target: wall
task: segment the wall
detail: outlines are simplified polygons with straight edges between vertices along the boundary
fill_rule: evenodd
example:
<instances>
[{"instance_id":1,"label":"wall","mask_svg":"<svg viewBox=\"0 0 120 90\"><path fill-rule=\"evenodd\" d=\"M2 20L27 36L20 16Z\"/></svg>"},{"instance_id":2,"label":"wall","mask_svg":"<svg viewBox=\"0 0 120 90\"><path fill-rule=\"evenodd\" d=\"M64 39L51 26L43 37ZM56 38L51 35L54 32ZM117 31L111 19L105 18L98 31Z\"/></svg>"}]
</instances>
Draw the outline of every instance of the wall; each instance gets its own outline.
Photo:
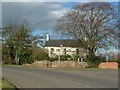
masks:
<instances>
[{"instance_id":1,"label":"wall","mask_svg":"<svg viewBox=\"0 0 120 90\"><path fill-rule=\"evenodd\" d=\"M100 64L99 63L98 68L102 68L113 69L118 69L118 63L116 62L104 62Z\"/></svg>"},{"instance_id":2,"label":"wall","mask_svg":"<svg viewBox=\"0 0 120 90\"><path fill-rule=\"evenodd\" d=\"M51 61L44 60L42 61L35 61L35 62L31 64L27 64L25 65L24 63L24 66L32 66L45 67L59 67L63 68L70 67L85 68L89 66L88 65L86 62L82 62L68 61L61 61L59 64L59 61L49 62Z\"/></svg>"}]
</instances>

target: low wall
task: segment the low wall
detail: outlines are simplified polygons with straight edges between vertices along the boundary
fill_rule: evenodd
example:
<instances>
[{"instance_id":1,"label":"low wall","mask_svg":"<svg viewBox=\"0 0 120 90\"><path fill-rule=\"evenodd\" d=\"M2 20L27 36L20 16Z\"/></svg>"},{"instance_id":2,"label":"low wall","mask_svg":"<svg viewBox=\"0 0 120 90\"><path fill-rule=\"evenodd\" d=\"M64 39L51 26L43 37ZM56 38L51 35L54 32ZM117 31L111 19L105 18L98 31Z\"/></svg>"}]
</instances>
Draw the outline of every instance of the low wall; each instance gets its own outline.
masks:
<instances>
[{"instance_id":1,"label":"low wall","mask_svg":"<svg viewBox=\"0 0 120 90\"><path fill-rule=\"evenodd\" d=\"M32 66L45 67L51 67L51 62L46 60L42 60L44 61L36 61L31 64L23 64L23 66L29 66L27 67Z\"/></svg>"},{"instance_id":2,"label":"low wall","mask_svg":"<svg viewBox=\"0 0 120 90\"><path fill-rule=\"evenodd\" d=\"M60 64L59 61L55 61L53 62L52 63L52 67L75 67L75 62L73 61L60 61Z\"/></svg>"},{"instance_id":3,"label":"low wall","mask_svg":"<svg viewBox=\"0 0 120 90\"><path fill-rule=\"evenodd\" d=\"M98 68L103 68L114 69L118 69L118 63L116 62L104 62L100 64L99 63Z\"/></svg>"},{"instance_id":4,"label":"low wall","mask_svg":"<svg viewBox=\"0 0 120 90\"><path fill-rule=\"evenodd\" d=\"M54 61L52 62L45 60L42 61L35 61L34 63L30 64L24 64L24 66L33 66L46 67L63 67L61 68L66 67L73 67L84 68L88 67L88 64L86 62L82 62L68 61L60 61L60 64L59 61Z\"/></svg>"},{"instance_id":5,"label":"low wall","mask_svg":"<svg viewBox=\"0 0 120 90\"><path fill-rule=\"evenodd\" d=\"M34 63L30 64L24 64L24 66L32 66L45 67L63 67L61 68L66 67L73 67L84 68L88 67L88 64L86 62L82 62L68 61L60 61L60 64L59 61L54 61L52 62L45 60L42 61L35 61ZM98 67L99 68L103 68L114 69L118 69L118 63L116 62L103 62L99 64Z\"/></svg>"},{"instance_id":6,"label":"low wall","mask_svg":"<svg viewBox=\"0 0 120 90\"><path fill-rule=\"evenodd\" d=\"M75 65L75 67L84 68L89 67L87 63L88 62L77 62Z\"/></svg>"},{"instance_id":7,"label":"low wall","mask_svg":"<svg viewBox=\"0 0 120 90\"><path fill-rule=\"evenodd\" d=\"M50 61L44 60L42 61L36 61L30 65L34 66L45 67L50 67L51 63Z\"/></svg>"}]
</instances>

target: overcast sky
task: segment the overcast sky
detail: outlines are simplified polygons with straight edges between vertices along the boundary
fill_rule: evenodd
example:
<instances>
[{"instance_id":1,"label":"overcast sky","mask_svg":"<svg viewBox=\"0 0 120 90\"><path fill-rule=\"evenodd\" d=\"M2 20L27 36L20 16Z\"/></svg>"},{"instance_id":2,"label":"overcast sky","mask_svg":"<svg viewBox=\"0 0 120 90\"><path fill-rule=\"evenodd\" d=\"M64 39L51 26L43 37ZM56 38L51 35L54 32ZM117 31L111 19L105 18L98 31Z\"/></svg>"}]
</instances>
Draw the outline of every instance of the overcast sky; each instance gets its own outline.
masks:
<instances>
[{"instance_id":1,"label":"overcast sky","mask_svg":"<svg viewBox=\"0 0 120 90\"><path fill-rule=\"evenodd\" d=\"M55 21L67 11L73 8L73 6L77 3L84 3L82 2L66 2L66 0L62 0L65 2L37 2L38 1L47 1L45 0L19 0L22 2L13 2L17 0L3 0L2 3L2 22L3 28L7 23L15 21L16 22L22 22L26 21L31 28L32 28L34 33L43 34L49 33L50 34L52 38L60 38L60 35L57 35L59 34L53 31L53 26L55 23ZM85 1L88 2L89 0L81 0L81 1ZM104 0L97 0L100 1L106 1ZM37 3L33 2L31 1L37 1L35 2ZM57 0L55 1L59 1L61 0ZM70 0L68 1L72 1L74 0ZM78 1L80 0L75 0ZM92 1L94 0L90 0L91 1ZM56 0L52 0L54 1ZM32 2L29 2L30 1Z\"/></svg>"},{"instance_id":2,"label":"overcast sky","mask_svg":"<svg viewBox=\"0 0 120 90\"><path fill-rule=\"evenodd\" d=\"M75 3L71 2L73 3L63 2L65 3L61 2L35 2L37 3L29 2L3 2L2 5L2 23L4 27L7 23L15 21L16 22L24 22L24 21L28 22L29 26L34 29L33 30L36 34L36 32L47 33L47 32L55 35L54 31L53 33L52 31L52 27L55 23L55 21L67 11L72 8Z\"/></svg>"}]
</instances>

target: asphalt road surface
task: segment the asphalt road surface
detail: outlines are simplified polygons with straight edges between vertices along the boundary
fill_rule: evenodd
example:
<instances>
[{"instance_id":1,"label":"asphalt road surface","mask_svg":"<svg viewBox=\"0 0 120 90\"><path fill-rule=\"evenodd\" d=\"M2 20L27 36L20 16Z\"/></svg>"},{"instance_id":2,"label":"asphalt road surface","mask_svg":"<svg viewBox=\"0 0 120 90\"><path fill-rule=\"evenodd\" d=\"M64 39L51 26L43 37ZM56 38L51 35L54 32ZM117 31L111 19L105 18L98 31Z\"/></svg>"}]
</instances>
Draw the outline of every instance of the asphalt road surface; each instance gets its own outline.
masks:
<instances>
[{"instance_id":1,"label":"asphalt road surface","mask_svg":"<svg viewBox=\"0 0 120 90\"><path fill-rule=\"evenodd\" d=\"M2 70L3 72L3 77L7 79L13 83L19 88L118 88L118 71L116 70L61 70L51 69L35 68L25 67L7 66L3 66Z\"/></svg>"}]
</instances>

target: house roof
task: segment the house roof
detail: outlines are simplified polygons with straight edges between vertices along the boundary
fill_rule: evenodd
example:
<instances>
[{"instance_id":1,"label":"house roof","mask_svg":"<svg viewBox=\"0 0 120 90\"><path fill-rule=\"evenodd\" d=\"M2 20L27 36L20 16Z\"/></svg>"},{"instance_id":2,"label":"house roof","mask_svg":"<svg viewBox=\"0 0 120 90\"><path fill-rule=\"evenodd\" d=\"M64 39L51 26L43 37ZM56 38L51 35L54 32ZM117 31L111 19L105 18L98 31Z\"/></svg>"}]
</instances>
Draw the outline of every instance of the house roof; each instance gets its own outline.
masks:
<instances>
[{"instance_id":1,"label":"house roof","mask_svg":"<svg viewBox=\"0 0 120 90\"><path fill-rule=\"evenodd\" d=\"M81 43L76 40L64 39L60 40L62 39L59 40L55 39L47 41L46 40L45 47L49 47L53 46L56 47L60 47L60 45L63 45L63 47L80 47L81 45L79 44Z\"/></svg>"}]
</instances>

